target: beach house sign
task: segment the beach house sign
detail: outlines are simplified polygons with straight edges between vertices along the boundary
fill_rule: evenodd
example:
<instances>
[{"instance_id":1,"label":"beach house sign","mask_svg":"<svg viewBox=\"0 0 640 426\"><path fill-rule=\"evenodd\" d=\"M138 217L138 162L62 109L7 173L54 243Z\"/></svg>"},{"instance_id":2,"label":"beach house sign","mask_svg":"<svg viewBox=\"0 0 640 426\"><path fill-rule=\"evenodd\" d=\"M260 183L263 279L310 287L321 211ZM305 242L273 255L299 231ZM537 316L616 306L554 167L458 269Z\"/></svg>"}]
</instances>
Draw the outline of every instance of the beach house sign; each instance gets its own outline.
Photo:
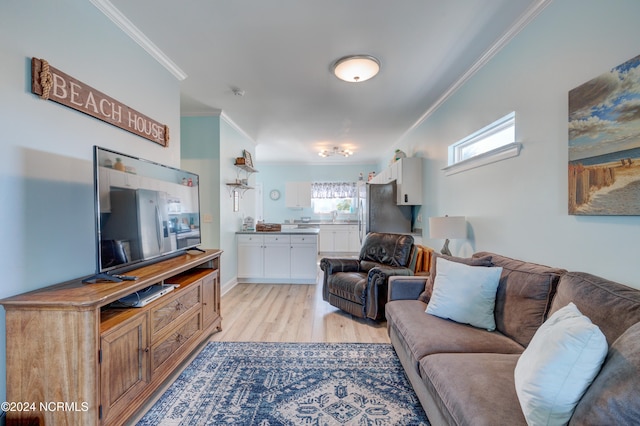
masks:
<instances>
[{"instance_id":1,"label":"beach house sign","mask_svg":"<svg viewBox=\"0 0 640 426\"><path fill-rule=\"evenodd\" d=\"M32 93L39 95L42 99L56 102L152 141L166 147L169 141L169 126L160 123L110 97L49 65L45 59L32 58L31 66L32 70Z\"/></svg>"}]
</instances>

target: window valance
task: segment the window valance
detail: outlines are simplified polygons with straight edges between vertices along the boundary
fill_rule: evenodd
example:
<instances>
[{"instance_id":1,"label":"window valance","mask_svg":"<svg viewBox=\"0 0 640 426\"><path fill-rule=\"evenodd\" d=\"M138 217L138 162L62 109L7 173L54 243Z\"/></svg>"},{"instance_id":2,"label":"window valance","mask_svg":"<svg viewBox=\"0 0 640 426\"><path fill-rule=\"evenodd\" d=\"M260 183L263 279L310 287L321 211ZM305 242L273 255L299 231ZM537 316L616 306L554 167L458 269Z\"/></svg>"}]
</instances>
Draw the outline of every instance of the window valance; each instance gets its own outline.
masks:
<instances>
[{"instance_id":1,"label":"window valance","mask_svg":"<svg viewBox=\"0 0 640 426\"><path fill-rule=\"evenodd\" d=\"M356 182L313 182L311 187L312 191L312 198L317 198L321 199L326 198L355 198L357 193Z\"/></svg>"}]
</instances>

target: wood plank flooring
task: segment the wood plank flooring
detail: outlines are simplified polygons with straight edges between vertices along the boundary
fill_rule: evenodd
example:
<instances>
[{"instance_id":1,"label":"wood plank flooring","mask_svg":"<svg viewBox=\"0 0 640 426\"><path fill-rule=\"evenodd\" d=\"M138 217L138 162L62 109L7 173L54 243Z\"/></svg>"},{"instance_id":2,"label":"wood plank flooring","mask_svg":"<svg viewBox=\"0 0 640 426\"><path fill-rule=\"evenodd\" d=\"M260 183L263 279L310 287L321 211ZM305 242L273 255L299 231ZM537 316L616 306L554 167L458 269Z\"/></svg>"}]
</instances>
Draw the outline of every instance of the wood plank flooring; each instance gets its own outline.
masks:
<instances>
[{"instance_id":1,"label":"wood plank flooring","mask_svg":"<svg viewBox=\"0 0 640 426\"><path fill-rule=\"evenodd\" d=\"M385 322L377 322L357 318L334 307L322 300L322 285L320 275L316 285L267 284L238 284L221 297L222 331L211 336L211 341L250 341L273 342L345 342L368 343L389 343Z\"/></svg>"}]
</instances>

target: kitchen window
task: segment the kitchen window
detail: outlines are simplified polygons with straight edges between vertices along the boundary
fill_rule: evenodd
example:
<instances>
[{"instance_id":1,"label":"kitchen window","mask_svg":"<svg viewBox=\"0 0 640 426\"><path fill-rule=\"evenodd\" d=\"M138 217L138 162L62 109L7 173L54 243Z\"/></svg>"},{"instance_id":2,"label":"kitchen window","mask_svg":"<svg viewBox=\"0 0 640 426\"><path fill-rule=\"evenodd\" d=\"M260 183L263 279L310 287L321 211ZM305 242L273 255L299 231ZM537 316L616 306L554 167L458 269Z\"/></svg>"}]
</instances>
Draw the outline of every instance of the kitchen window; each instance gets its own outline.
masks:
<instances>
[{"instance_id":1,"label":"kitchen window","mask_svg":"<svg viewBox=\"0 0 640 426\"><path fill-rule=\"evenodd\" d=\"M448 166L443 169L446 175L450 175L508 158L519 155L521 147L520 143L515 142L515 112L512 112L459 141L449 146L448 159Z\"/></svg>"},{"instance_id":2,"label":"kitchen window","mask_svg":"<svg viewBox=\"0 0 640 426\"><path fill-rule=\"evenodd\" d=\"M315 214L330 214L334 212L343 214L354 213L356 206L357 187L355 182L313 182L311 188L313 209Z\"/></svg>"}]
</instances>

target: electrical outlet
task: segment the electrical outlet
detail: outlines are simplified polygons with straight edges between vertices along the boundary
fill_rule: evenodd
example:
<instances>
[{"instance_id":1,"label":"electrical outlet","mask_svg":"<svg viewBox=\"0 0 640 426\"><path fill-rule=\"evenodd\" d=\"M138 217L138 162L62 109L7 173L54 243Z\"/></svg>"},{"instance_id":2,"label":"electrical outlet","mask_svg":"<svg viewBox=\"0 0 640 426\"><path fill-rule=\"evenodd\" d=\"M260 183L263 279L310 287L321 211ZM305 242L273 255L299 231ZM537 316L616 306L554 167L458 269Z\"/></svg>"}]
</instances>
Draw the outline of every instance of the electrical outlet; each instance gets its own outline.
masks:
<instances>
[{"instance_id":1,"label":"electrical outlet","mask_svg":"<svg viewBox=\"0 0 640 426\"><path fill-rule=\"evenodd\" d=\"M422 220L422 216L423 215L419 214L417 216L417 222L420 222L421 224Z\"/></svg>"}]
</instances>

